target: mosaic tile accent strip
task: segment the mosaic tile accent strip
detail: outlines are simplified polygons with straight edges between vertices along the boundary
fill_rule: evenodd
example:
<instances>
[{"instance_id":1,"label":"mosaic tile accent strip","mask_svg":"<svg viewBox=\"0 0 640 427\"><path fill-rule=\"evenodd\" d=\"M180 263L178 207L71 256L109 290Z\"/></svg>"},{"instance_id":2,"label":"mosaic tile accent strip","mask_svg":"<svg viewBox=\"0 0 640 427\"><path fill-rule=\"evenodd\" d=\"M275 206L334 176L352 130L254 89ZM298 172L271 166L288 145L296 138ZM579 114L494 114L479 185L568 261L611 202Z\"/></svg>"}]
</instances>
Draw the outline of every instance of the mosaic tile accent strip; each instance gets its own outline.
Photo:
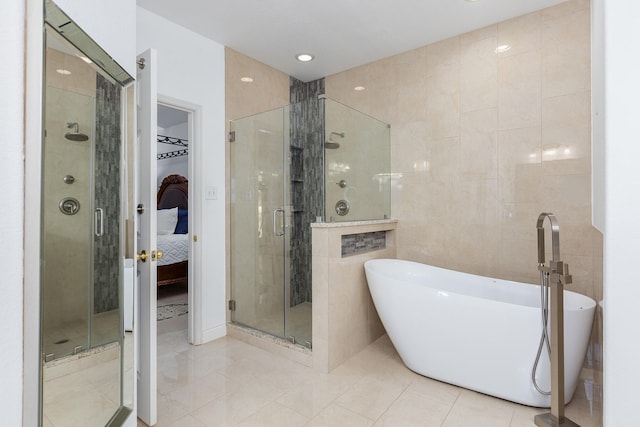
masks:
<instances>
[{"instance_id":1,"label":"mosaic tile accent strip","mask_svg":"<svg viewBox=\"0 0 640 427\"><path fill-rule=\"evenodd\" d=\"M290 77L290 124L291 162L290 166L292 211L290 291L290 305L294 306L300 303L312 301L311 292L311 224L317 216L324 215L324 155L323 148L324 126L324 102L317 97L324 93L324 79L305 83Z\"/></svg>"},{"instance_id":2,"label":"mosaic tile accent strip","mask_svg":"<svg viewBox=\"0 0 640 427\"><path fill-rule=\"evenodd\" d=\"M94 288L94 313L101 313L115 309L119 306L120 262L120 192L121 182L120 178L121 136L120 120L121 112L120 88L97 73L96 90L96 119L94 153L95 158L94 185L94 207L103 209L103 222L104 234L100 237L94 236L93 278Z\"/></svg>"},{"instance_id":3,"label":"mosaic tile accent strip","mask_svg":"<svg viewBox=\"0 0 640 427\"><path fill-rule=\"evenodd\" d=\"M386 248L386 231L379 231L377 232L362 233L342 236L341 247L341 253L343 257L364 253Z\"/></svg>"}]
</instances>

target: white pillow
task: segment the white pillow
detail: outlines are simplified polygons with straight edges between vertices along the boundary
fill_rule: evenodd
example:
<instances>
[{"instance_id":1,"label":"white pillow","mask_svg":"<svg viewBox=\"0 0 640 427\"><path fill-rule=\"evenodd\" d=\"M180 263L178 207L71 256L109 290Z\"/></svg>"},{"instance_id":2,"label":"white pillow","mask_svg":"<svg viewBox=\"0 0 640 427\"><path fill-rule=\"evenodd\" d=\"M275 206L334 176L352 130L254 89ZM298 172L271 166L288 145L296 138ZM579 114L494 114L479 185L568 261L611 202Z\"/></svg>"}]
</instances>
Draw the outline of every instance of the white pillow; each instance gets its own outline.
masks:
<instances>
[{"instance_id":1,"label":"white pillow","mask_svg":"<svg viewBox=\"0 0 640 427\"><path fill-rule=\"evenodd\" d=\"M178 209L176 206L175 208L158 210L157 213L157 234L160 235L174 234L178 219Z\"/></svg>"}]
</instances>

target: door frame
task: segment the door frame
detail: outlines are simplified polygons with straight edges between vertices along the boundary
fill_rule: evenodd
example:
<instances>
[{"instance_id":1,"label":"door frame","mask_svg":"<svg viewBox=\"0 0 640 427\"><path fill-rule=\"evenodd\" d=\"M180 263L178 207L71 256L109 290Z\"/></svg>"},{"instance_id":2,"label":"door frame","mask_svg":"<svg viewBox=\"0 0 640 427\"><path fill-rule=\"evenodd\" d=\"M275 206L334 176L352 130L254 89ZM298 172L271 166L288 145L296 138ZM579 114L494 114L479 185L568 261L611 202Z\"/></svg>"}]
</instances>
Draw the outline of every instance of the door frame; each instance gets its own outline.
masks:
<instances>
[{"instance_id":1,"label":"door frame","mask_svg":"<svg viewBox=\"0 0 640 427\"><path fill-rule=\"evenodd\" d=\"M188 204L189 238L188 287L188 342L195 345L203 343L202 312L201 253L198 238L201 228L202 197L198 197L201 193L201 162L197 160L200 152L202 106L158 93L156 102L167 107L183 111L188 114L188 168L189 190ZM147 177L155 182L158 177Z\"/></svg>"}]
</instances>

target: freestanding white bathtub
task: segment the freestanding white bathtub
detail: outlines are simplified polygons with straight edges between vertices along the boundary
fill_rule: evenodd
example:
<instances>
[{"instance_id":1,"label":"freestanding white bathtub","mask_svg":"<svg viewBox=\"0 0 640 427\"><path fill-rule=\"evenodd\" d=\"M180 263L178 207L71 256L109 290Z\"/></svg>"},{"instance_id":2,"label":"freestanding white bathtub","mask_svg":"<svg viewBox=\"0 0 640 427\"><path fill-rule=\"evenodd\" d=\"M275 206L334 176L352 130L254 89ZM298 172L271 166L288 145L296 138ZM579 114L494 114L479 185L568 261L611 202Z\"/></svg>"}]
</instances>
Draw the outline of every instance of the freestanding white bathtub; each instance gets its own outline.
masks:
<instances>
[{"instance_id":1,"label":"freestanding white bathtub","mask_svg":"<svg viewBox=\"0 0 640 427\"><path fill-rule=\"evenodd\" d=\"M392 342L406 366L415 372L428 377L522 404L538 407L550 407L550 398L537 392L531 380L531 372L537 352L541 333L540 286L472 275L408 261L389 259L378 259L365 262L367 281L379 316ZM596 304L590 297L564 290L565 352L565 404L571 400L577 385L590 335ZM550 390L550 365L547 350L545 345L536 374L537 384L544 390Z\"/></svg>"}]
</instances>

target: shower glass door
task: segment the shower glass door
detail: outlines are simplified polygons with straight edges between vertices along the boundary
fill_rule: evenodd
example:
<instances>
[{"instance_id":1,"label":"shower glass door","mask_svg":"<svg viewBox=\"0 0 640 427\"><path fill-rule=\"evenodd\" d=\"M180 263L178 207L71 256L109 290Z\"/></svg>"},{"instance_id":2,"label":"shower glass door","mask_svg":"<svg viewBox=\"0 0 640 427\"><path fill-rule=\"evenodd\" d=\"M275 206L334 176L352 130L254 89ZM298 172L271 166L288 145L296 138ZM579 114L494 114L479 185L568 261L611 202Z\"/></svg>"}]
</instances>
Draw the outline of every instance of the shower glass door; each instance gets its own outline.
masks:
<instances>
[{"instance_id":1,"label":"shower glass door","mask_svg":"<svg viewBox=\"0 0 640 427\"><path fill-rule=\"evenodd\" d=\"M93 226L92 195L93 136L91 130L94 126L93 116L95 92L65 89L61 84L56 87L54 78L49 78L46 90L45 138L43 148L43 265L42 270L43 290L43 338L42 343L45 360L57 359L87 349L89 345L92 247L90 238ZM49 49L47 53L47 71L52 75L49 65L53 64L61 70L66 57L57 50ZM71 140L64 136L82 135L79 132L86 132L87 140ZM79 133L74 129L68 128L67 123L78 123Z\"/></svg>"},{"instance_id":2,"label":"shower glass door","mask_svg":"<svg viewBox=\"0 0 640 427\"><path fill-rule=\"evenodd\" d=\"M43 291L43 353L46 362L117 341L120 337L121 236L120 173L121 151L120 104L120 87L101 75L81 59L63 50L64 44L48 33L47 66L47 83L45 97L45 122L46 130L43 148L43 265L42 269ZM76 75L71 84L62 77ZM58 70L65 70L70 74L60 74Z\"/></svg>"},{"instance_id":3,"label":"shower glass door","mask_svg":"<svg viewBox=\"0 0 640 427\"><path fill-rule=\"evenodd\" d=\"M230 200L231 296L233 301L231 315L232 322L282 337L287 337L286 324L286 314L289 274L289 218L290 214L288 165L289 161L289 149L288 108L286 107L231 122L231 131L235 133L235 141L230 143L231 185Z\"/></svg>"}]
</instances>

